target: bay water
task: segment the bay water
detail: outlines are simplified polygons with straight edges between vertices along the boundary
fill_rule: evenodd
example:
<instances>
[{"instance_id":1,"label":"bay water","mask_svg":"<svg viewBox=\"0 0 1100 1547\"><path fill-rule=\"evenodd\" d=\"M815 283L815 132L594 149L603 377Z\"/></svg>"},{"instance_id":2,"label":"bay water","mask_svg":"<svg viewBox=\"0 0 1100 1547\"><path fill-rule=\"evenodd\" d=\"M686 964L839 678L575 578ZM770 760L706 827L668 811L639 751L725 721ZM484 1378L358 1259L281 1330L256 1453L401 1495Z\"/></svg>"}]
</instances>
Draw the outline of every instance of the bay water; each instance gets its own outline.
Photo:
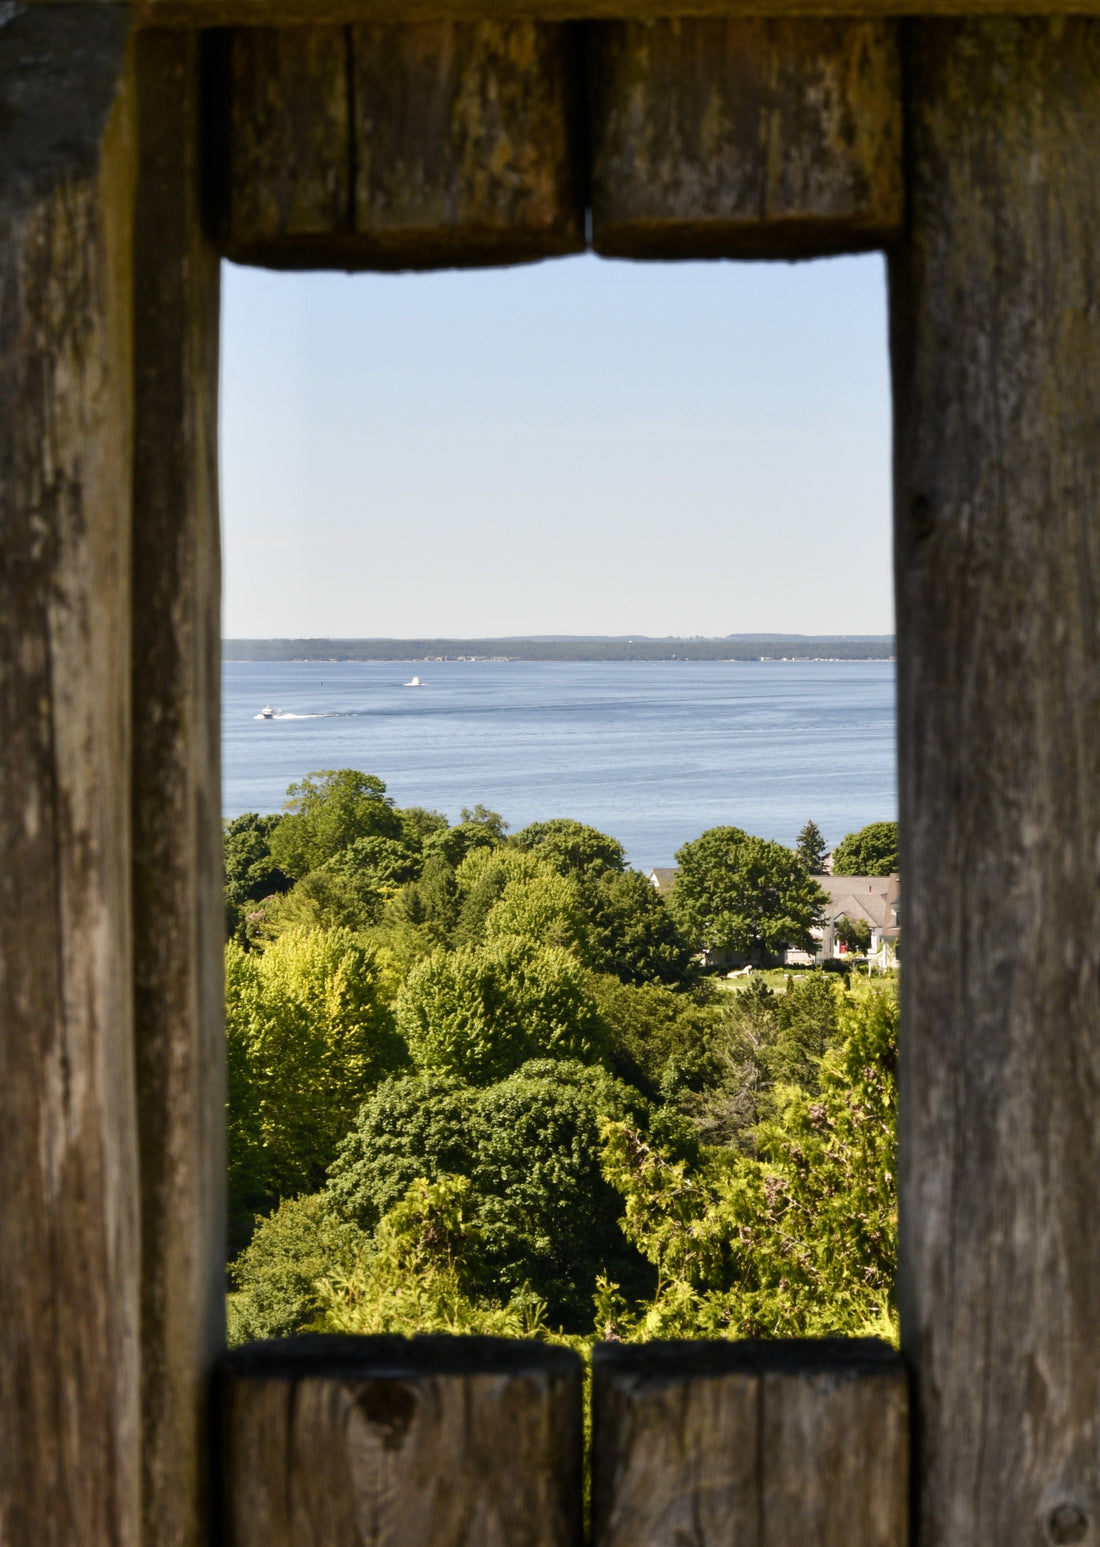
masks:
<instances>
[{"instance_id":1,"label":"bay water","mask_svg":"<svg viewBox=\"0 0 1100 1547\"><path fill-rule=\"evenodd\" d=\"M434 807L456 822L462 808L481 803L501 813L513 829L555 816L575 817L619 838L636 867L672 865L677 847L710 827L728 824L790 845L808 818L815 820L830 845L867 822L896 818L895 667L889 662L589 662L454 661L448 662L226 662L223 668L223 807L225 816L281 810L288 785L310 771L352 767L381 777L398 804Z\"/></svg>"}]
</instances>

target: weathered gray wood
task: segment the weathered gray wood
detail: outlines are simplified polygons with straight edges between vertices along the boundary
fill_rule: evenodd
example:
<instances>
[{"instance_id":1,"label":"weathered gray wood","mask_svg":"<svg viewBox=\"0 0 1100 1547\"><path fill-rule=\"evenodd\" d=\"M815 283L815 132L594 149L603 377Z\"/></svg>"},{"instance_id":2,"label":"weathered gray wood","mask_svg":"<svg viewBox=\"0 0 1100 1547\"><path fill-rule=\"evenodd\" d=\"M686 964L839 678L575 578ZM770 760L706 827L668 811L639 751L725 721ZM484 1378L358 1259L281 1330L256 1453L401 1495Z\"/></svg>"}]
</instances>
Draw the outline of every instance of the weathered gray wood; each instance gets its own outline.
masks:
<instances>
[{"instance_id":1,"label":"weathered gray wood","mask_svg":"<svg viewBox=\"0 0 1100 1547\"><path fill-rule=\"evenodd\" d=\"M912 12L912 0L864 0L854 9L851 0L137 0L137 14L143 21L163 25L215 26L226 25L285 25L482 19L511 20L532 18L550 21L577 19L662 19L672 16L850 16L903 16ZM923 0L921 11L928 14L1094 13L1094 0Z\"/></svg>"},{"instance_id":2,"label":"weathered gray wood","mask_svg":"<svg viewBox=\"0 0 1100 1547\"><path fill-rule=\"evenodd\" d=\"M8 1547L137 1547L139 1539L139 1222L132 1024L129 834L129 596L132 391L131 252L134 177L132 79L127 62L127 13L75 5L48 9L9 7L0 26L0 737L0 1437L0 1540Z\"/></svg>"},{"instance_id":3,"label":"weathered gray wood","mask_svg":"<svg viewBox=\"0 0 1100 1547\"><path fill-rule=\"evenodd\" d=\"M136 54L139 166L134 252L136 380L133 547L133 866L135 1029L142 1187L142 1433L144 1541L151 1547L199 1547L209 1541L207 1481L211 1372L224 1341L224 1122L222 941L223 921L219 754L220 619L217 489L218 259L201 232L198 34L148 30L138 37Z\"/></svg>"},{"instance_id":4,"label":"weathered gray wood","mask_svg":"<svg viewBox=\"0 0 1100 1547\"><path fill-rule=\"evenodd\" d=\"M591 28L590 77L594 102L592 196L593 246L604 255L640 258L804 257L879 247L900 228L904 202L901 156L901 85L895 23L861 20L753 20L615 22Z\"/></svg>"},{"instance_id":5,"label":"weathered gray wood","mask_svg":"<svg viewBox=\"0 0 1100 1547\"><path fill-rule=\"evenodd\" d=\"M227 1357L223 1382L222 1418L227 1547L424 1547L580 1547L581 1366L575 1354L546 1345L481 1338L307 1338L246 1346Z\"/></svg>"},{"instance_id":6,"label":"weathered gray wood","mask_svg":"<svg viewBox=\"0 0 1100 1547\"><path fill-rule=\"evenodd\" d=\"M1100 90L1100 21L997 21L906 24L910 228L890 267L896 438L896 529L903 862L906 884L901 1143L901 1303L903 1339L917 1378L920 1540L929 1547L965 1542L1095 1542L1100 1531L1100 1230L1100 891Z\"/></svg>"},{"instance_id":7,"label":"weathered gray wood","mask_svg":"<svg viewBox=\"0 0 1100 1547\"><path fill-rule=\"evenodd\" d=\"M220 119L227 141L214 159L228 169L220 200L221 250L238 261L281 267L421 268L512 263L583 249L583 205L578 169L576 52L570 31L523 22L285 30L243 29L227 35L224 60L211 74L215 92L226 92Z\"/></svg>"},{"instance_id":8,"label":"weathered gray wood","mask_svg":"<svg viewBox=\"0 0 1100 1547\"><path fill-rule=\"evenodd\" d=\"M906 1373L899 1357L885 1345L867 1340L805 1342L596 1345L593 1363L593 1534L596 1547L661 1547L685 1541L708 1547L906 1547L908 1511L908 1398Z\"/></svg>"}]
</instances>

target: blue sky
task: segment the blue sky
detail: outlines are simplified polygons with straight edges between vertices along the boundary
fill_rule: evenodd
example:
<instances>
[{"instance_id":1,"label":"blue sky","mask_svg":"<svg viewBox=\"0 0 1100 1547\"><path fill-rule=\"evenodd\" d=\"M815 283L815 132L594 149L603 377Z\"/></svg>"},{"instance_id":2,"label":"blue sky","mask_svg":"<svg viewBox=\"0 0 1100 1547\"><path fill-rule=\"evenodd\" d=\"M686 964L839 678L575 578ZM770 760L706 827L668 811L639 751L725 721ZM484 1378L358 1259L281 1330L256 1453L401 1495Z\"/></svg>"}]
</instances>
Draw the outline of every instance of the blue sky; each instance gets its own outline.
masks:
<instances>
[{"instance_id":1,"label":"blue sky","mask_svg":"<svg viewBox=\"0 0 1100 1547\"><path fill-rule=\"evenodd\" d=\"M884 265L876 255L803 264L633 264L582 257L505 270L409 275L278 274L225 266L223 291L222 480L226 567L224 628L227 636L454 636L563 633L720 634L763 631L878 633L894 626L890 570L890 426Z\"/></svg>"}]
</instances>

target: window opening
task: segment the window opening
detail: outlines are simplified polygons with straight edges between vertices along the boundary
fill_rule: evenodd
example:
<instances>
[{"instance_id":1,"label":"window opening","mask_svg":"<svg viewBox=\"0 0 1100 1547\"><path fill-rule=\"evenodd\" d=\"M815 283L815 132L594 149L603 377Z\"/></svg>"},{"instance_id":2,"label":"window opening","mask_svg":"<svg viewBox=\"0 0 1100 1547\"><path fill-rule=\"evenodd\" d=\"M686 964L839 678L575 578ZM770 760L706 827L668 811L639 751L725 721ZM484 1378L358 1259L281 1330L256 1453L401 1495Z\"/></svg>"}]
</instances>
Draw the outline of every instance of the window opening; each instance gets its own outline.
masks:
<instances>
[{"instance_id":1,"label":"window opening","mask_svg":"<svg viewBox=\"0 0 1100 1547\"><path fill-rule=\"evenodd\" d=\"M235 1336L291 1332L319 1314L330 1330L401 1330L413 1262L435 1326L516 1332L558 1327L580 1337L596 1319L636 1334L670 1269L657 1238L626 1239L617 1224L627 1200L682 1163L701 1189L704 1151L750 1166L784 1137L774 1090L798 1089L808 1136L830 1110L816 1060L850 1033L857 1001L840 998L820 965L890 974L897 965L896 866L895 794L888 395L882 260L876 255L799 265L617 264L583 256L515 270L393 276L287 275L226 267L223 353L223 495L226 565L224 704L225 813L230 822L230 1051L243 1080L231 1126ZM812 881L814 924L714 924L701 835L726 827L763 841L759 865L799 846L808 873L847 837L845 873ZM887 1329L893 1238L860 1271ZM760 1331L785 1293L760 1281L744 1332ZM693 1283L703 1323L734 1290L719 1277ZM358 1009L333 1011L333 985L352 974ZM526 1215L506 1177L537 1174ZM852 908L847 876L883 876ZM676 861L705 877L691 906ZM290 824L271 834L293 784ZM358 1063L332 1050L350 1034Z\"/></svg>"}]
</instances>

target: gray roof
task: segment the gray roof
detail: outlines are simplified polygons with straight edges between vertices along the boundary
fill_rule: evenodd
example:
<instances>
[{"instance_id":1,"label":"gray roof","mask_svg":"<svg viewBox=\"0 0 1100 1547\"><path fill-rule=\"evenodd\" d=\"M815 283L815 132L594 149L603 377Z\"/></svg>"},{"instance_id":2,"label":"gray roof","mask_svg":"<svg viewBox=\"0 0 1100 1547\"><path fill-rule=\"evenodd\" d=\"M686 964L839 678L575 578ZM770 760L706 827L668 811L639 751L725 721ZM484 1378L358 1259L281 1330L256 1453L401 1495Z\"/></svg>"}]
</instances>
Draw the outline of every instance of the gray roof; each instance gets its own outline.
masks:
<instances>
[{"instance_id":1,"label":"gray roof","mask_svg":"<svg viewBox=\"0 0 1100 1547\"><path fill-rule=\"evenodd\" d=\"M830 923L842 916L853 920L862 919L876 928L893 928L895 924L894 907L900 896L900 879L898 873L883 877L822 875L815 878L829 899L825 909L825 922Z\"/></svg>"}]
</instances>

